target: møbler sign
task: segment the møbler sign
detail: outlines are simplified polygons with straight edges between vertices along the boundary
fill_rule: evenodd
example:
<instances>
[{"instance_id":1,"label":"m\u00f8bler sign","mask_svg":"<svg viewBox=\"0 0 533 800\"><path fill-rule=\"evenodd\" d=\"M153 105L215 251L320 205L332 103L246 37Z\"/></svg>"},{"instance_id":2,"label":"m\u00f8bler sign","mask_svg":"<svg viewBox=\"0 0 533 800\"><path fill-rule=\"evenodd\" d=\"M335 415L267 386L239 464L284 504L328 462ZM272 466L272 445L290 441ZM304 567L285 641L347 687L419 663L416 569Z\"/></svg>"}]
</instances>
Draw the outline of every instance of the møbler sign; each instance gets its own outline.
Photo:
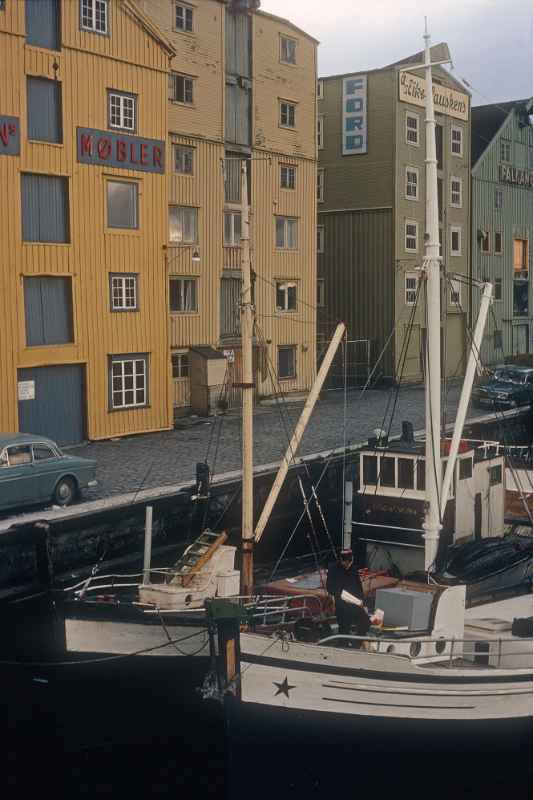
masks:
<instances>
[{"instance_id":1,"label":"m\u00f8bler sign","mask_svg":"<svg viewBox=\"0 0 533 800\"><path fill-rule=\"evenodd\" d=\"M0 155L20 155L20 128L19 119L15 117L0 115Z\"/></svg>"},{"instance_id":2,"label":"m\u00f8bler sign","mask_svg":"<svg viewBox=\"0 0 533 800\"><path fill-rule=\"evenodd\" d=\"M125 169L159 173L165 173L165 143L161 141L85 128L77 128L77 158L80 163L103 165Z\"/></svg>"}]
</instances>

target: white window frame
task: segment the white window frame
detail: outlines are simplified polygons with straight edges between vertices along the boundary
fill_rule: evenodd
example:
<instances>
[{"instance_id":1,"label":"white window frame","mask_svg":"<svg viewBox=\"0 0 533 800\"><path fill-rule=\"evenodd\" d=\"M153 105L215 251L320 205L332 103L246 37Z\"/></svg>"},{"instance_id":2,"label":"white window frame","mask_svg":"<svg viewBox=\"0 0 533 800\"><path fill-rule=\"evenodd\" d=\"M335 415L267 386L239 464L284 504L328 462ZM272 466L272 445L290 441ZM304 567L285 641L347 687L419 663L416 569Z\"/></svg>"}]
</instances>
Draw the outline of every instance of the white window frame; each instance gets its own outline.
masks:
<instances>
[{"instance_id":1,"label":"white window frame","mask_svg":"<svg viewBox=\"0 0 533 800\"><path fill-rule=\"evenodd\" d=\"M415 272L406 272L404 279L404 289L405 305L410 306L415 305L418 291L419 278L419 274ZM411 285L407 283L412 281L415 282Z\"/></svg>"},{"instance_id":2,"label":"white window frame","mask_svg":"<svg viewBox=\"0 0 533 800\"><path fill-rule=\"evenodd\" d=\"M480 243L480 252L483 254L491 254L491 230L487 230L483 232L486 233L486 236L482 236L479 241ZM485 240L487 243L487 249L484 249L484 244Z\"/></svg>"},{"instance_id":3,"label":"white window frame","mask_svg":"<svg viewBox=\"0 0 533 800\"><path fill-rule=\"evenodd\" d=\"M494 203L494 208L497 210L501 210L503 207L503 189L499 188L495 188Z\"/></svg>"},{"instance_id":4,"label":"white window frame","mask_svg":"<svg viewBox=\"0 0 533 800\"><path fill-rule=\"evenodd\" d=\"M324 83L323 79L318 79L317 82L317 99L321 101L324 97Z\"/></svg>"},{"instance_id":5,"label":"white window frame","mask_svg":"<svg viewBox=\"0 0 533 800\"><path fill-rule=\"evenodd\" d=\"M450 206L456 208L462 208L463 193L462 180L460 177L454 176L452 175L450 178ZM454 190L454 182L458 183L458 192ZM458 193L458 201L457 198L454 202L454 194L456 197Z\"/></svg>"},{"instance_id":6,"label":"white window frame","mask_svg":"<svg viewBox=\"0 0 533 800\"><path fill-rule=\"evenodd\" d=\"M503 231L494 231L494 255L503 255ZM500 249L496 249L496 236L499 235L500 237L500 241L501 247Z\"/></svg>"},{"instance_id":7,"label":"white window frame","mask_svg":"<svg viewBox=\"0 0 533 800\"><path fill-rule=\"evenodd\" d=\"M80 0L79 11L80 9L80 29L106 36L109 32L109 0Z\"/></svg>"},{"instance_id":8,"label":"white window frame","mask_svg":"<svg viewBox=\"0 0 533 800\"><path fill-rule=\"evenodd\" d=\"M172 89L172 93L169 99L172 102L187 106L194 106L195 88L196 79L193 76L178 72L172 71L169 75L169 84ZM178 80L183 80L183 84L182 89L183 99L179 99L177 96ZM189 94L191 99L187 99Z\"/></svg>"},{"instance_id":9,"label":"white window frame","mask_svg":"<svg viewBox=\"0 0 533 800\"><path fill-rule=\"evenodd\" d=\"M294 38L280 33L280 53L279 57L280 63L293 66L297 64L297 54L296 56L298 40ZM285 57L286 54L289 57Z\"/></svg>"},{"instance_id":10,"label":"white window frame","mask_svg":"<svg viewBox=\"0 0 533 800\"><path fill-rule=\"evenodd\" d=\"M319 150L324 149L324 115L319 115L317 118L317 149Z\"/></svg>"},{"instance_id":11,"label":"white window frame","mask_svg":"<svg viewBox=\"0 0 533 800\"><path fill-rule=\"evenodd\" d=\"M191 206L182 206L175 204L171 204L169 207L169 242L174 245L183 246L189 246L198 244L198 208ZM170 226L170 219L171 209L177 209L177 218L178 226L181 222L181 238L171 239ZM186 229L185 218L186 213L190 213L194 220L194 239L184 239L184 233Z\"/></svg>"},{"instance_id":12,"label":"white window frame","mask_svg":"<svg viewBox=\"0 0 533 800\"><path fill-rule=\"evenodd\" d=\"M287 190L296 190L296 166L288 164L280 164L280 188ZM284 175L285 177L285 184L284 181Z\"/></svg>"},{"instance_id":13,"label":"white window frame","mask_svg":"<svg viewBox=\"0 0 533 800\"><path fill-rule=\"evenodd\" d=\"M174 2L174 8L173 29L178 32L183 33L194 33L194 8L186 3L180 2ZM178 25L178 21L177 16L178 8L182 9L183 13L182 17L183 19L183 25ZM190 27L187 27L187 12L189 12L190 22Z\"/></svg>"},{"instance_id":14,"label":"white window frame","mask_svg":"<svg viewBox=\"0 0 533 800\"><path fill-rule=\"evenodd\" d=\"M297 350L296 345L278 345L278 355L277 364L278 380L292 380L296 379L297 375L297 366L296 362L297 358ZM290 375L281 376L279 373L279 358L280 350L291 349L294 355L293 362L293 373Z\"/></svg>"},{"instance_id":15,"label":"white window frame","mask_svg":"<svg viewBox=\"0 0 533 800\"><path fill-rule=\"evenodd\" d=\"M297 300L298 292L298 286L296 281L292 280L277 280L275 289L276 293L276 311L280 313L295 313L297 310L298 298ZM289 307L289 288L294 289L294 307ZM278 306L278 292L282 293L283 297L283 304Z\"/></svg>"},{"instance_id":16,"label":"white window frame","mask_svg":"<svg viewBox=\"0 0 533 800\"><path fill-rule=\"evenodd\" d=\"M169 275L169 314L197 314L199 309L198 296L198 278L193 276L187 276ZM170 306L170 284L172 281L181 283L179 294L181 302L177 304L183 306L182 308L172 309ZM194 285L194 304L192 301L192 292L190 295L188 284Z\"/></svg>"},{"instance_id":17,"label":"white window frame","mask_svg":"<svg viewBox=\"0 0 533 800\"><path fill-rule=\"evenodd\" d=\"M317 203L324 203L325 176L325 169L320 167L317 171Z\"/></svg>"},{"instance_id":18,"label":"white window frame","mask_svg":"<svg viewBox=\"0 0 533 800\"><path fill-rule=\"evenodd\" d=\"M317 278L317 308L321 308L325 307L325 278Z\"/></svg>"},{"instance_id":19,"label":"white window frame","mask_svg":"<svg viewBox=\"0 0 533 800\"><path fill-rule=\"evenodd\" d=\"M190 376L190 368L189 351L185 349L177 349L171 351L171 357L172 379L175 381L189 380ZM181 374L185 369L187 374L174 375L174 360L175 358L179 359L178 365L178 369ZM182 363L184 358L186 359L186 364Z\"/></svg>"},{"instance_id":20,"label":"white window frame","mask_svg":"<svg viewBox=\"0 0 533 800\"><path fill-rule=\"evenodd\" d=\"M298 218L280 215L275 215L275 247L279 250L298 250ZM283 223L283 244L279 245L277 236L278 230L278 224L281 220ZM293 231L293 238L294 244L289 246L288 241L290 240L289 231L292 227Z\"/></svg>"},{"instance_id":21,"label":"white window frame","mask_svg":"<svg viewBox=\"0 0 533 800\"><path fill-rule=\"evenodd\" d=\"M405 136L406 144L413 146L420 147L420 119L419 115L411 111L407 111L405 118ZM409 128L408 123L408 119L416 120L416 141L409 140L409 133L414 131L414 128Z\"/></svg>"},{"instance_id":22,"label":"white window frame","mask_svg":"<svg viewBox=\"0 0 533 800\"><path fill-rule=\"evenodd\" d=\"M449 301L451 306L461 309L462 306L461 301L461 282L455 279L450 279L450 297Z\"/></svg>"},{"instance_id":23,"label":"white window frame","mask_svg":"<svg viewBox=\"0 0 533 800\"><path fill-rule=\"evenodd\" d=\"M494 278L494 302L501 302L503 299L503 282L501 277ZM498 292L496 287L500 290Z\"/></svg>"},{"instance_id":24,"label":"white window frame","mask_svg":"<svg viewBox=\"0 0 533 800\"><path fill-rule=\"evenodd\" d=\"M241 211L233 210L224 210L223 231L223 242L224 246L231 247L240 246L241 242L241 235L236 236L236 227L235 222L237 217L242 226ZM226 218L230 219L230 230L231 234L229 238L226 237ZM241 234L242 232L242 227L241 228Z\"/></svg>"},{"instance_id":25,"label":"white window frame","mask_svg":"<svg viewBox=\"0 0 533 800\"><path fill-rule=\"evenodd\" d=\"M132 94L123 92L116 90L108 90L108 128L125 131L132 133L136 131L137 119L137 97ZM113 121L113 117L118 115L118 123ZM131 107L127 108L128 104Z\"/></svg>"},{"instance_id":26,"label":"white window frame","mask_svg":"<svg viewBox=\"0 0 533 800\"><path fill-rule=\"evenodd\" d=\"M533 145L529 144L527 150L528 150L527 163L528 169L533 169Z\"/></svg>"},{"instance_id":27,"label":"white window frame","mask_svg":"<svg viewBox=\"0 0 533 800\"><path fill-rule=\"evenodd\" d=\"M462 230L461 226L450 226L450 256L462 256ZM453 248L453 237L454 233L458 234L459 245L457 250Z\"/></svg>"},{"instance_id":28,"label":"white window frame","mask_svg":"<svg viewBox=\"0 0 533 800\"><path fill-rule=\"evenodd\" d=\"M296 106L297 104L289 100L279 99L279 127L290 130L296 129ZM291 108L292 110L292 124L290 124L291 118ZM286 120L287 121L283 122L283 117L285 116Z\"/></svg>"},{"instance_id":29,"label":"white window frame","mask_svg":"<svg viewBox=\"0 0 533 800\"><path fill-rule=\"evenodd\" d=\"M132 273L122 274L112 273L110 277L111 307L111 311L133 311L138 310L138 294L137 290L138 280L138 276Z\"/></svg>"},{"instance_id":30,"label":"white window frame","mask_svg":"<svg viewBox=\"0 0 533 800\"><path fill-rule=\"evenodd\" d=\"M317 253L321 254L324 253L325 235L325 225L317 225Z\"/></svg>"},{"instance_id":31,"label":"white window frame","mask_svg":"<svg viewBox=\"0 0 533 800\"><path fill-rule=\"evenodd\" d=\"M190 146L179 143L173 143L172 147L173 151L173 173L181 175L190 176L194 176L194 166L195 148ZM180 150L187 151L190 155L190 163L191 167L190 171L178 169L177 167L178 163L177 155Z\"/></svg>"},{"instance_id":32,"label":"white window frame","mask_svg":"<svg viewBox=\"0 0 533 800\"><path fill-rule=\"evenodd\" d=\"M419 223L414 220L405 220L404 235L404 248L406 252L410 252L414 253L418 252L418 237ZM413 237L415 240L415 247L408 247L408 238L412 239ZM415 226L415 233L408 233L408 226Z\"/></svg>"},{"instance_id":33,"label":"white window frame","mask_svg":"<svg viewBox=\"0 0 533 800\"><path fill-rule=\"evenodd\" d=\"M405 199L412 201L418 201L419 197L419 169L415 167L407 165L405 169ZM415 182L409 180L409 173L415 177ZM414 186L414 194L409 194L409 188Z\"/></svg>"},{"instance_id":34,"label":"white window frame","mask_svg":"<svg viewBox=\"0 0 533 800\"><path fill-rule=\"evenodd\" d=\"M148 403L148 354L143 354L136 355L110 356L110 404L112 410L116 410L140 407L146 407ZM126 393L132 391L134 395L133 402L126 402ZM143 401L137 401L137 392L143 392ZM126 379L131 377L132 387L126 387ZM116 388L115 380L120 381L123 386ZM131 370L126 371L126 365L132 364ZM121 396L123 402L115 402ZM141 370L140 363L144 364ZM115 371L116 366L121 368Z\"/></svg>"},{"instance_id":35,"label":"white window frame","mask_svg":"<svg viewBox=\"0 0 533 800\"><path fill-rule=\"evenodd\" d=\"M463 128L461 127L452 125L450 135L450 151L453 156L459 157L463 158ZM454 133L459 133L459 140L454 139ZM454 148L458 143L459 145L458 153Z\"/></svg>"},{"instance_id":36,"label":"white window frame","mask_svg":"<svg viewBox=\"0 0 533 800\"><path fill-rule=\"evenodd\" d=\"M504 163L512 163L512 141L503 137L500 140L500 148L499 153L500 157L500 161ZM508 148L509 157L507 158L504 157L503 151L503 147Z\"/></svg>"}]
</instances>

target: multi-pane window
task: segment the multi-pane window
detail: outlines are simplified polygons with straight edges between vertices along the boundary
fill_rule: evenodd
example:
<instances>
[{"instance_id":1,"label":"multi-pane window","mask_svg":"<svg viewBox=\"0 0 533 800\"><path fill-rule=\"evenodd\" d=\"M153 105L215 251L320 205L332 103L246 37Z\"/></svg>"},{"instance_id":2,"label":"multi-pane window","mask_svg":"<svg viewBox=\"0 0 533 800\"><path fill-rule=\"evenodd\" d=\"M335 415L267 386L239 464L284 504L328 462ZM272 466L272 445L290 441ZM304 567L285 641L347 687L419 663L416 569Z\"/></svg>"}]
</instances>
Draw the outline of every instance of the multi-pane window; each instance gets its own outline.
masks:
<instances>
[{"instance_id":1,"label":"multi-pane window","mask_svg":"<svg viewBox=\"0 0 533 800\"><path fill-rule=\"evenodd\" d=\"M317 202L323 202L324 200L325 172L325 169L317 169Z\"/></svg>"},{"instance_id":2,"label":"multi-pane window","mask_svg":"<svg viewBox=\"0 0 533 800\"><path fill-rule=\"evenodd\" d=\"M503 162L511 162L511 141L504 139L500 140L500 160Z\"/></svg>"},{"instance_id":3,"label":"multi-pane window","mask_svg":"<svg viewBox=\"0 0 533 800\"><path fill-rule=\"evenodd\" d=\"M189 377L189 357L188 352L180 351L176 351L171 354L172 374L173 379L183 379Z\"/></svg>"},{"instance_id":4,"label":"multi-pane window","mask_svg":"<svg viewBox=\"0 0 533 800\"><path fill-rule=\"evenodd\" d=\"M282 165L280 167L280 182L281 188L286 189L296 189L296 166Z\"/></svg>"},{"instance_id":5,"label":"multi-pane window","mask_svg":"<svg viewBox=\"0 0 533 800\"><path fill-rule=\"evenodd\" d=\"M480 244L481 252L486 254L490 252L490 232L482 230L480 236Z\"/></svg>"},{"instance_id":6,"label":"multi-pane window","mask_svg":"<svg viewBox=\"0 0 533 800\"><path fill-rule=\"evenodd\" d=\"M411 113L406 113L406 143L414 145L419 145L419 116Z\"/></svg>"},{"instance_id":7,"label":"multi-pane window","mask_svg":"<svg viewBox=\"0 0 533 800\"><path fill-rule=\"evenodd\" d=\"M294 128L295 126L296 104L283 100L281 100L279 105L280 113L280 121L279 123L281 127Z\"/></svg>"},{"instance_id":8,"label":"multi-pane window","mask_svg":"<svg viewBox=\"0 0 533 800\"><path fill-rule=\"evenodd\" d=\"M501 301L502 299L502 279L500 278L495 278L494 283L494 300Z\"/></svg>"},{"instance_id":9,"label":"multi-pane window","mask_svg":"<svg viewBox=\"0 0 533 800\"><path fill-rule=\"evenodd\" d=\"M452 226L450 230L450 254L456 256L461 254L461 228L459 227Z\"/></svg>"},{"instance_id":10,"label":"multi-pane window","mask_svg":"<svg viewBox=\"0 0 533 800\"><path fill-rule=\"evenodd\" d=\"M406 169L406 186L405 193L407 199L418 200L419 172L417 168L408 166Z\"/></svg>"},{"instance_id":11,"label":"multi-pane window","mask_svg":"<svg viewBox=\"0 0 533 800\"><path fill-rule=\"evenodd\" d=\"M323 149L324 145L324 116L320 115L317 119L317 149Z\"/></svg>"},{"instance_id":12,"label":"multi-pane window","mask_svg":"<svg viewBox=\"0 0 533 800\"><path fill-rule=\"evenodd\" d=\"M318 100L323 99L324 95L324 83L322 79L317 80L317 98Z\"/></svg>"},{"instance_id":13,"label":"multi-pane window","mask_svg":"<svg viewBox=\"0 0 533 800\"><path fill-rule=\"evenodd\" d=\"M224 245L231 246L235 246L240 244L241 236L241 213L236 211L226 211L224 214Z\"/></svg>"},{"instance_id":14,"label":"multi-pane window","mask_svg":"<svg viewBox=\"0 0 533 800\"><path fill-rule=\"evenodd\" d=\"M317 253L324 253L324 238L325 240L324 226L320 224L317 228Z\"/></svg>"},{"instance_id":15,"label":"multi-pane window","mask_svg":"<svg viewBox=\"0 0 533 800\"><path fill-rule=\"evenodd\" d=\"M461 285L459 281L452 279L450 281L450 304L456 307L461 307Z\"/></svg>"},{"instance_id":16,"label":"multi-pane window","mask_svg":"<svg viewBox=\"0 0 533 800\"><path fill-rule=\"evenodd\" d=\"M80 15L80 28L105 35L108 31L108 0L81 0Z\"/></svg>"},{"instance_id":17,"label":"multi-pane window","mask_svg":"<svg viewBox=\"0 0 533 800\"><path fill-rule=\"evenodd\" d=\"M296 64L296 49L297 43L295 39L281 35L280 38L280 61L283 63L292 64Z\"/></svg>"},{"instance_id":18,"label":"multi-pane window","mask_svg":"<svg viewBox=\"0 0 533 800\"><path fill-rule=\"evenodd\" d=\"M495 209L502 209L503 205L503 191L500 189L495 189L494 202Z\"/></svg>"},{"instance_id":19,"label":"multi-pane window","mask_svg":"<svg viewBox=\"0 0 533 800\"><path fill-rule=\"evenodd\" d=\"M137 229L139 227L138 220L138 182L106 180L107 196L107 226L110 228Z\"/></svg>"},{"instance_id":20,"label":"multi-pane window","mask_svg":"<svg viewBox=\"0 0 533 800\"><path fill-rule=\"evenodd\" d=\"M296 347L292 345L278 346L278 379L290 379L296 377Z\"/></svg>"},{"instance_id":21,"label":"multi-pane window","mask_svg":"<svg viewBox=\"0 0 533 800\"><path fill-rule=\"evenodd\" d=\"M418 223L413 221L405 221L405 250L411 252L416 252L418 248Z\"/></svg>"},{"instance_id":22,"label":"multi-pane window","mask_svg":"<svg viewBox=\"0 0 533 800\"><path fill-rule=\"evenodd\" d=\"M175 27L177 31L192 32L193 30L193 8L182 3L175 3Z\"/></svg>"},{"instance_id":23,"label":"multi-pane window","mask_svg":"<svg viewBox=\"0 0 533 800\"><path fill-rule=\"evenodd\" d=\"M197 290L197 278L175 277L171 277L169 284L170 311L174 313L190 313L198 311Z\"/></svg>"},{"instance_id":24,"label":"multi-pane window","mask_svg":"<svg viewBox=\"0 0 533 800\"><path fill-rule=\"evenodd\" d=\"M21 175L22 239L27 242L60 242L65 243L70 241L68 179L64 177L25 173Z\"/></svg>"},{"instance_id":25,"label":"multi-pane window","mask_svg":"<svg viewBox=\"0 0 533 800\"><path fill-rule=\"evenodd\" d=\"M528 149L528 160L527 165L529 169L533 169L533 147L529 146Z\"/></svg>"},{"instance_id":26,"label":"multi-pane window","mask_svg":"<svg viewBox=\"0 0 533 800\"><path fill-rule=\"evenodd\" d=\"M463 207L462 206L462 182L461 178L455 177L452 176L450 184L451 192L451 206L459 208Z\"/></svg>"},{"instance_id":27,"label":"multi-pane window","mask_svg":"<svg viewBox=\"0 0 533 800\"><path fill-rule=\"evenodd\" d=\"M111 408L116 409L147 406L148 398L148 354L141 354L134 356L111 356Z\"/></svg>"},{"instance_id":28,"label":"multi-pane window","mask_svg":"<svg viewBox=\"0 0 533 800\"><path fill-rule=\"evenodd\" d=\"M61 143L63 139L62 128L61 82L37 77L27 77L27 114L28 136L30 140Z\"/></svg>"},{"instance_id":29,"label":"multi-pane window","mask_svg":"<svg viewBox=\"0 0 533 800\"><path fill-rule=\"evenodd\" d=\"M194 78L190 76L185 75L172 72L169 76L169 100L185 104L192 105L194 101Z\"/></svg>"},{"instance_id":30,"label":"multi-pane window","mask_svg":"<svg viewBox=\"0 0 533 800\"><path fill-rule=\"evenodd\" d=\"M120 92L109 91L108 95L109 111L109 127L112 128L124 130L131 132L135 131L136 125L136 96Z\"/></svg>"},{"instance_id":31,"label":"multi-pane window","mask_svg":"<svg viewBox=\"0 0 533 800\"><path fill-rule=\"evenodd\" d=\"M278 281L276 284L276 310L281 311L296 311L296 295L297 289L295 281Z\"/></svg>"},{"instance_id":32,"label":"multi-pane window","mask_svg":"<svg viewBox=\"0 0 533 800\"><path fill-rule=\"evenodd\" d=\"M137 275L131 274L111 274L110 279L111 305L111 311L124 311L135 310L138 308L137 295Z\"/></svg>"},{"instance_id":33,"label":"multi-pane window","mask_svg":"<svg viewBox=\"0 0 533 800\"><path fill-rule=\"evenodd\" d=\"M503 253L503 241L501 232L494 232L494 253L500 255Z\"/></svg>"},{"instance_id":34,"label":"multi-pane window","mask_svg":"<svg viewBox=\"0 0 533 800\"><path fill-rule=\"evenodd\" d=\"M181 174L192 175L194 167L194 148L177 144L173 145L174 161L174 172Z\"/></svg>"},{"instance_id":35,"label":"multi-pane window","mask_svg":"<svg viewBox=\"0 0 533 800\"><path fill-rule=\"evenodd\" d=\"M275 216L276 242L276 248L283 249L297 249L297 230L298 220L295 218L280 216Z\"/></svg>"},{"instance_id":36,"label":"multi-pane window","mask_svg":"<svg viewBox=\"0 0 533 800\"><path fill-rule=\"evenodd\" d=\"M325 307L325 279L317 279L317 307Z\"/></svg>"},{"instance_id":37,"label":"multi-pane window","mask_svg":"<svg viewBox=\"0 0 533 800\"><path fill-rule=\"evenodd\" d=\"M415 305L418 291L418 282L419 278L417 273L405 273L405 305Z\"/></svg>"},{"instance_id":38,"label":"multi-pane window","mask_svg":"<svg viewBox=\"0 0 533 800\"><path fill-rule=\"evenodd\" d=\"M182 206L169 206L169 242L177 244L196 244L198 240L198 208Z\"/></svg>"},{"instance_id":39,"label":"multi-pane window","mask_svg":"<svg viewBox=\"0 0 533 800\"><path fill-rule=\"evenodd\" d=\"M503 335L502 330L494 330L494 348L502 350L503 348Z\"/></svg>"},{"instance_id":40,"label":"multi-pane window","mask_svg":"<svg viewBox=\"0 0 533 800\"><path fill-rule=\"evenodd\" d=\"M462 157L463 153L463 133L462 128L452 126L451 131L451 154Z\"/></svg>"},{"instance_id":41,"label":"multi-pane window","mask_svg":"<svg viewBox=\"0 0 533 800\"><path fill-rule=\"evenodd\" d=\"M515 277L527 276L528 270L528 241L524 239L514 239L513 244L513 261Z\"/></svg>"}]
</instances>

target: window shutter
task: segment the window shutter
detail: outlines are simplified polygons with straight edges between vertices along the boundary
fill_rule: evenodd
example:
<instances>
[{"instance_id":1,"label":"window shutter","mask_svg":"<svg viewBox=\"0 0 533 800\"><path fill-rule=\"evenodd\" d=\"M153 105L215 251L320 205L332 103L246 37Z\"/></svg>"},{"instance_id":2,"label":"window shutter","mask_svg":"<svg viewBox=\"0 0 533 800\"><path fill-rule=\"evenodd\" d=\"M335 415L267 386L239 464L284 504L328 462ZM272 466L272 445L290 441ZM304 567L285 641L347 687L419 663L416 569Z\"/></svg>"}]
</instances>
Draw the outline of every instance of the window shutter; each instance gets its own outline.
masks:
<instances>
[{"instance_id":1,"label":"window shutter","mask_svg":"<svg viewBox=\"0 0 533 800\"><path fill-rule=\"evenodd\" d=\"M29 77L27 81L28 129L28 139L41 141L62 142L61 129L61 83L51 80L40 78Z\"/></svg>"},{"instance_id":2,"label":"window shutter","mask_svg":"<svg viewBox=\"0 0 533 800\"><path fill-rule=\"evenodd\" d=\"M59 49L59 15L58 0L26 0L25 6L26 22L26 40L28 44L55 50Z\"/></svg>"}]
</instances>

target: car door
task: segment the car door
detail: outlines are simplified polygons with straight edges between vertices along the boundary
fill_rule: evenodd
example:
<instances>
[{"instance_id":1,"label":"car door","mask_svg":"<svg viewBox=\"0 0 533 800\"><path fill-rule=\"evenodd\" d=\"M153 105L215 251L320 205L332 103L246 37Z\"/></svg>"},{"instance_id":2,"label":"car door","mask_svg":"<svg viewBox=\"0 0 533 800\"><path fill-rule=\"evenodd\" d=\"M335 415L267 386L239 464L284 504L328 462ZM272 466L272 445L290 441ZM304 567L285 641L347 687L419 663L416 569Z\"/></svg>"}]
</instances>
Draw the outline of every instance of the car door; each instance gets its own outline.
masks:
<instances>
[{"instance_id":1,"label":"car door","mask_svg":"<svg viewBox=\"0 0 533 800\"><path fill-rule=\"evenodd\" d=\"M37 442L32 445L33 453L34 475L35 490L38 495L38 500L49 500L52 496L59 473L61 469L61 459L56 452L48 443L42 442Z\"/></svg>"},{"instance_id":2,"label":"car door","mask_svg":"<svg viewBox=\"0 0 533 800\"><path fill-rule=\"evenodd\" d=\"M33 501L35 492L33 484L34 473L32 459L31 445L27 444L7 446L2 453L0 461L0 507L9 507Z\"/></svg>"}]
</instances>

